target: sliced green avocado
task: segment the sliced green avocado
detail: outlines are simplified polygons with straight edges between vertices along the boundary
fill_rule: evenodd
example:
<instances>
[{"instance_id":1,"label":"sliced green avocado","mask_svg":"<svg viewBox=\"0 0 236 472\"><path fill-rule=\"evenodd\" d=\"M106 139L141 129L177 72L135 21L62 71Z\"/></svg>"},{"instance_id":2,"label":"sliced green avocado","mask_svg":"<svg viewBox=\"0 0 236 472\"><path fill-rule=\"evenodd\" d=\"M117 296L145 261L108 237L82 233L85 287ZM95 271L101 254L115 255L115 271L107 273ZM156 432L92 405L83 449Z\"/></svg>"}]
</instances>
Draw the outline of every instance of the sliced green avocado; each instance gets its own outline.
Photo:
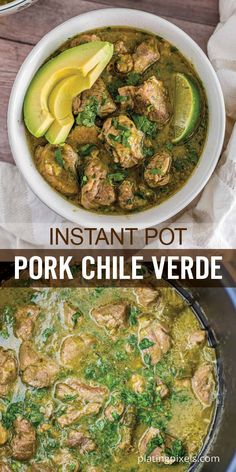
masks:
<instances>
[{"instance_id":1,"label":"sliced green avocado","mask_svg":"<svg viewBox=\"0 0 236 472\"><path fill-rule=\"evenodd\" d=\"M101 61L84 77L80 74L68 77L58 83L50 94L48 103L50 112L55 118L54 122L52 123L45 136L48 141L52 144L60 144L64 143L74 123L74 117L72 113L72 99L85 90L91 88L94 83L100 75L112 57L113 47L108 55Z\"/></svg>"},{"instance_id":2,"label":"sliced green avocado","mask_svg":"<svg viewBox=\"0 0 236 472\"><path fill-rule=\"evenodd\" d=\"M31 82L26 94L24 102L24 117L25 123L28 129L36 138L44 135L53 122L55 118L50 111L48 107L48 100L51 93L55 86L61 81L66 78L76 74L86 77L88 73L94 69L96 65L102 61L107 57L111 57L113 53L113 46L110 42L94 41L67 50L61 53L57 56L51 59L40 68Z\"/></svg>"}]
</instances>

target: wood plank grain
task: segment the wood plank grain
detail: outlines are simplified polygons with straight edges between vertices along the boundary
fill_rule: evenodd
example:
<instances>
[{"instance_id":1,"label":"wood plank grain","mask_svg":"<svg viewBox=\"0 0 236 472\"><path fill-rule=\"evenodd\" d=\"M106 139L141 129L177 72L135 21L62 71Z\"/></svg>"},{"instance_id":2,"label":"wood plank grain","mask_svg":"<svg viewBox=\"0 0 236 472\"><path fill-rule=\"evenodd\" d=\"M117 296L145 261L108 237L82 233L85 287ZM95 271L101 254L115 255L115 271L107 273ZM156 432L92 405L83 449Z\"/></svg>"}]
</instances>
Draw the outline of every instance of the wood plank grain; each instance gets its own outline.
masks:
<instances>
[{"instance_id":1,"label":"wood plank grain","mask_svg":"<svg viewBox=\"0 0 236 472\"><path fill-rule=\"evenodd\" d=\"M13 160L8 142L7 129L7 114L8 102L12 86L17 72L21 64L30 51L31 46L21 44L10 41L0 40L0 55L1 59L0 66L0 126L1 133L0 138L0 160L9 162L13 162Z\"/></svg>"},{"instance_id":2,"label":"wood plank grain","mask_svg":"<svg viewBox=\"0 0 236 472\"><path fill-rule=\"evenodd\" d=\"M177 19L187 20L187 21L199 23L215 26L218 22L219 16L218 0L116 0L112 2L112 6L119 6L139 9L151 12L161 16L169 17L173 17ZM111 0L101 0L108 5L111 5ZM90 0L97 4L99 0Z\"/></svg>"},{"instance_id":3,"label":"wood plank grain","mask_svg":"<svg viewBox=\"0 0 236 472\"><path fill-rule=\"evenodd\" d=\"M28 9L16 15L0 18L0 37L30 44L34 44L45 34L59 24L68 19L84 12L102 8L111 5L111 0L102 0L102 2L97 1L71 0L64 1L58 0L39 0L39 2ZM166 14L168 12L168 19L179 26L188 33L206 50L206 43L213 29L213 25L204 25L198 22L194 15L191 15L191 22L178 17L178 9L176 5L176 16L173 8L164 9ZM147 11L153 11L161 15L161 9L160 12L152 0L138 0L135 4L133 0L115 0L117 5L127 5L139 7ZM205 0L198 0L195 4L200 5L206 3ZM179 0L175 3L186 3ZM174 16L169 16L171 11ZM209 5L214 1L210 0ZM161 1L164 6L164 0ZM165 0L165 3L170 3ZM173 3L171 0L170 5Z\"/></svg>"}]
</instances>

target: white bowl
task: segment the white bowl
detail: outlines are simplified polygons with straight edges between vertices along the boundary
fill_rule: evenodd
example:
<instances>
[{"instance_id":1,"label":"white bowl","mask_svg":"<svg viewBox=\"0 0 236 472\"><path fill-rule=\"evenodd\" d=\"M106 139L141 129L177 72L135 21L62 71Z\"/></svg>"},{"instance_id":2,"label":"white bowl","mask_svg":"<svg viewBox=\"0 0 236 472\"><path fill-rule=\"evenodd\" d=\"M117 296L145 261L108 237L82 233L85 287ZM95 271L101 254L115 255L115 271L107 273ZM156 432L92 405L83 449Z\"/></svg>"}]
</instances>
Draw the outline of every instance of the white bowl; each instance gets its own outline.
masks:
<instances>
[{"instance_id":1,"label":"white bowl","mask_svg":"<svg viewBox=\"0 0 236 472\"><path fill-rule=\"evenodd\" d=\"M41 40L31 52L21 67L14 84L10 98L8 116L8 129L10 146L16 163L34 193L49 207L68 220L81 226L102 227L107 230L112 227L118 230L122 227L132 226L140 229L158 224L175 215L189 204L205 186L215 168L222 148L225 130L225 111L223 95L217 76L207 57L196 43L189 36L176 26L160 17L140 11L121 8L110 8L86 13L73 18L60 25L45 36ZM79 33L92 29L109 26L128 26L142 29L161 36L177 47L194 66L202 81L207 95L209 110L209 130L203 154L195 171L183 188L174 195L160 205L139 213L127 215L108 215L93 213L77 207L62 197L50 187L37 170L29 150L25 133L22 115L23 100L27 89L35 73L42 64L63 42Z\"/></svg>"},{"instance_id":2,"label":"white bowl","mask_svg":"<svg viewBox=\"0 0 236 472\"><path fill-rule=\"evenodd\" d=\"M7 15L11 14L16 13L28 7L37 1L39 0L14 0L4 5L0 6L0 16Z\"/></svg>"}]
</instances>

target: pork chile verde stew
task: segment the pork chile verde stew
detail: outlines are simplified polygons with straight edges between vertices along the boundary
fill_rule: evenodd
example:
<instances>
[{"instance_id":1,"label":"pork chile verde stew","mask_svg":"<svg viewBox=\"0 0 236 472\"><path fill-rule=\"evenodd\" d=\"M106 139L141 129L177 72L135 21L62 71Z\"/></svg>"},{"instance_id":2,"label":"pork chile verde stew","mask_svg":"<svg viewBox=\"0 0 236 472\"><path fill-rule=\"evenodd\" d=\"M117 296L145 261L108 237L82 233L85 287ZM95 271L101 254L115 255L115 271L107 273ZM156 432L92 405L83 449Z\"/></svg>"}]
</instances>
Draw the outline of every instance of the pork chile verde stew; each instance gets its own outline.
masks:
<instances>
[{"instance_id":1,"label":"pork chile verde stew","mask_svg":"<svg viewBox=\"0 0 236 472\"><path fill-rule=\"evenodd\" d=\"M79 288L57 289L1 288L0 365L0 470L5 472L16 471L41 472L64 471L101 472L171 471L182 472L188 469L188 464L181 463L179 458L198 454L203 445L214 417L218 385L215 350L209 346L206 334L192 310L174 289L164 286L158 290L149 284L141 288ZM144 460L138 464L138 457Z\"/></svg>"},{"instance_id":2,"label":"pork chile verde stew","mask_svg":"<svg viewBox=\"0 0 236 472\"><path fill-rule=\"evenodd\" d=\"M32 133L28 133L31 150L38 170L51 186L71 201L85 209L101 213L120 214L141 211L159 204L181 189L193 172L200 158L206 140L208 120L207 102L203 87L192 65L185 59L177 48L161 38L132 28L122 28L112 27L82 34L68 41L44 67L51 66L55 58L59 62L66 50L74 54L84 54L83 45L110 44L112 52L105 68L100 65L102 72L91 87L73 97L72 91L75 77L62 80L54 89L49 98L50 112L57 115L62 93L64 93L64 102L68 102L68 96L72 93L70 112L60 110L60 116L64 121L60 128L56 125L49 120L46 126L34 128L31 117L32 109L37 109L31 93L27 95L24 112L25 122ZM37 89L34 81L35 95L40 93Z\"/></svg>"}]
</instances>

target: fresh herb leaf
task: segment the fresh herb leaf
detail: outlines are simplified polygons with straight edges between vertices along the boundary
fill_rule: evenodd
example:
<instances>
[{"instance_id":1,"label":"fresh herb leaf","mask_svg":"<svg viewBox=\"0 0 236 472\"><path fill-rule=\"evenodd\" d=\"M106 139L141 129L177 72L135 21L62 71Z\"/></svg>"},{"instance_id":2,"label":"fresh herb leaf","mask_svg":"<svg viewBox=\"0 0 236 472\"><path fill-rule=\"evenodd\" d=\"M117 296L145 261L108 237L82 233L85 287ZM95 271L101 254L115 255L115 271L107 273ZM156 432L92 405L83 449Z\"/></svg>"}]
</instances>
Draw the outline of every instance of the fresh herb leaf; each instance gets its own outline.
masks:
<instances>
[{"instance_id":1,"label":"fresh herb leaf","mask_svg":"<svg viewBox=\"0 0 236 472\"><path fill-rule=\"evenodd\" d=\"M79 310L77 311L73 314L71 319L72 319L73 324L75 327L79 319L82 315L82 314Z\"/></svg>"},{"instance_id":2,"label":"fresh herb leaf","mask_svg":"<svg viewBox=\"0 0 236 472\"><path fill-rule=\"evenodd\" d=\"M95 148L96 150L96 146L93 144L86 144L82 146L81 146L78 151L80 156L82 157L86 157L91 154L91 153Z\"/></svg>"},{"instance_id":3,"label":"fresh herb leaf","mask_svg":"<svg viewBox=\"0 0 236 472\"><path fill-rule=\"evenodd\" d=\"M126 83L127 85L136 86L140 84L141 80L141 74L140 74L136 72L129 72L131 73L127 74Z\"/></svg>"},{"instance_id":4,"label":"fresh herb leaf","mask_svg":"<svg viewBox=\"0 0 236 472\"><path fill-rule=\"evenodd\" d=\"M173 391L171 397L171 399L172 401L181 403L188 402L190 398L184 391Z\"/></svg>"},{"instance_id":5,"label":"fresh herb leaf","mask_svg":"<svg viewBox=\"0 0 236 472\"><path fill-rule=\"evenodd\" d=\"M8 429L12 427L12 423L16 420L17 417L23 414L24 408L24 403L20 401L20 402L11 403L8 407L6 411L2 413L2 422L4 426Z\"/></svg>"},{"instance_id":6,"label":"fresh herb leaf","mask_svg":"<svg viewBox=\"0 0 236 472\"><path fill-rule=\"evenodd\" d=\"M120 103L125 102L129 100L129 97L124 95L117 95L115 98L115 102L118 103Z\"/></svg>"},{"instance_id":7,"label":"fresh herb leaf","mask_svg":"<svg viewBox=\"0 0 236 472\"><path fill-rule=\"evenodd\" d=\"M12 328L14 319L14 311L12 307L8 305L6 305L3 310L2 312L0 328L0 336L5 339L9 338L10 334L9 332L9 328Z\"/></svg>"},{"instance_id":8,"label":"fresh herb leaf","mask_svg":"<svg viewBox=\"0 0 236 472\"><path fill-rule=\"evenodd\" d=\"M31 400L32 401L26 402L24 416L31 422L33 426L37 426L41 424L44 420L44 416L40 411L40 407L35 403Z\"/></svg>"},{"instance_id":9,"label":"fresh herb leaf","mask_svg":"<svg viewBox=\"0 0 236 472\"><path fill-rule=\"evenodd\" d=\"M144 338L140 341L139 346L140 350L144 350L149 348L153 346L154 346L155 343L151 341L147 338Z\"/></svg>"},{"instance_id":10,"label":"fresh herb leaf","mask_svg":"<svg viewBox=\"0 0 236 472\"><path fill-rule=\"evenodd\" d=\"M61 167L64 168L64 160L62 156L62 150L60 148L56 148L54 152L55 158L56 163Z\"/></svg>"},{"instance_id":11,"label":"fresh herb leaf","mask_svg":"<svg viewBox=\"0 0 236 472\"><path fill-rule=\"evenodd\" d=\"M183 457L184 457L185 453L186 453L185 448L182 441L180 439L177 439L173 440L170 447L166 448L165 449L166 454L170 457L173 457L177 459Z\"/></svg>"},{"instance_id":12,"label":"fresh herb leaf","mask_svg":"<svg viewBox=\"0 0 236 472\"><path fill-rule=\"evenodd\" d=\"M115 98L118 94L118 88L122 87L124 84L120 79L116 78L112 80L112 83L108 84L108 89L113 98Z\"/></svg>"},{"instance_id":13,"label":"fresh herb leaf","mask_svg":"<svg viewBox=\"0 0 236 472\"><path fill-rule=\"evenodd\" d=\"M76 123L81 126L91 127L94 126L96 117L98 112L99 106L98 99L97 101L96 97L92 97L89 102L85 107L83 111L82 111L78 114L76 119Z\"/></svg>"},{"instance_id":14,"label":"fresh herb leaf","mask_svg":"<svg viewBox=\"0 0 236 472\"><path fill-rule=\"evenodd\" d=\"M128 173L122 172L115 172L117 173L112 173L108 174L108 178L111 183L117 183L121 182L126 178L127 174Z\"/></svg>"},{"instance_id":15,"label":"fresh herb leaf","mask_svg":"<svg viewBox=\"0 0 236 472\"><path fill-rule=\"evenodd\" d=\"M153 168L155 169L150 169L149 172L150 174L155 175L162 175L163 173L162 169L158 168Z\"/></svg>"},{"instance_id":16,"label":"fresh herb leaf","mask_svg":"<svg viewBox=\"0 0 236 472\"><path fill-rule=\"evenodd\" d=\"M154 149L151 147L147 148L149 147L143 147L143 152L144 158L148 158L153 156L154 154Z\"/></svg>"},{"instance_id":17,"label":"fresh herb leaf","mask_svg":"<svg viewBox=\"0 0 236 472\"><path fill-rule=\"evenodd\" d=\"M146 457L148 457L153 450L157 447L163 446L164 442L164 439L160 433L159 435L158 435L151 439L147 445L146 453Z\"/></svg>"},{"instance_id":18,"label":"fresh herb leaf","mask_svg":"<svg viewBox=\"0 0 236 472\"><path fill-rule=\"evenodd\" d=\"M135 114L132 114L132 118L137 128L143 132L147 136L153 138L155 138L157 133L157 124L149 120L146 116L137 114L133 113Z\"/></svg>"},{"instance_id":19,"label":"fresh herb leaf","mask_svg":"<svg viewBox=\"0 0 236 472\"><path fill-rule=\"evenodd\" d=\"M128 339L128 341L127 341L130 346L136 348L138 347L138 341L137 337L133 334L131 334Z\"/></svg>"},{"instance_id":20,"label":"fresh herb leaf","mask_svg":"<svg viewBox=\"0 0 236 472\"><path fill-rule=\"evenodd\" d=\"M172 151L174 146L171 142L167 142L166 145L166 147L168 151Z\"/></svg>"},{"instance_id":21,"label":"fresh herb leaf","mask_svg":"<svg viewBox=\"0 0 236 472\"><path fill-rule=\"evenodd\" d=\"M43 332L42 335L44 342L46 342L50 336L51 337L55 332L55 329L52 327L48 327L50 328L46 328Z\"/></svg>"},{"instance_id":22,"label":"fresh herb leaf","mask_svg":"<svg viewBox=\"0 0 236 472\"><path fill-rule=\"evenodd\" d=\"M131 306L130 311L129 321L131 326L133 326L137 325L137 318L140 311L136 306Z\"/></svg>"},{"instance_id":23,"label":"fresh herb leaf","mask_svg":"<svg viewBox=\"0 0 236 472\"><path fill-rule=\"evenodd\" d=\"M68 395L64 395L63 400L64 402L68 402L75 401L77 399L77 395L72 395L66 394Z\"/></svg>"},{"instance_id":24,"label":"fresh herb leaf","mask_svg":"<svg viewBox=\"0 0 236 472\"><path fill-rule=\"evenodd\" d=\"M149 367L151 364L151 358L150 354L146 354L144 355L144 359L145 365L146 363Z\"/></svg>"},{"instance_id":25,"label":"fresh herb leaf","mask_svg":"<svg viewBox=\"0 0 236 472\"><path fill-rule=\"evenodd\" d=\"M112 123L112 124L117 131L119 131L119 134L115 135L111 133L109 135L108 133L109 140L110 139L113 141L120 143L125 147L130 147L129 140L129 139L131 135L131 131L127 126L123 125L115 118L113 118Z\"/></svg>"}]
</instances>

